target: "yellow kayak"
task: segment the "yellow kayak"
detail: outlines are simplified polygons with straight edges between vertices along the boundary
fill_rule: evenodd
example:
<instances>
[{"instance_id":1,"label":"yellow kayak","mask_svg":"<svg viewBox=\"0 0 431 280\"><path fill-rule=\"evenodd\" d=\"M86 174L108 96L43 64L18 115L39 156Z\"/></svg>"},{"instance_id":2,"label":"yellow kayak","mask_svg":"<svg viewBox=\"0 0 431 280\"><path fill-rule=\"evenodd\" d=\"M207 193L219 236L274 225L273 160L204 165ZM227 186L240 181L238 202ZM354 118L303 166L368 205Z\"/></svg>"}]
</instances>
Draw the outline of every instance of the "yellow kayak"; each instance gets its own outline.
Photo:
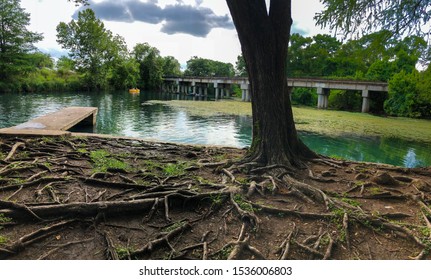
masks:
<instances>
[{"instance_id":1,"label":"yellow kayak","mask_svg":"<svg viewBox=\"0 0 431 280\"><path fill-rule=\"evenodd\" d=\"M140 89L134 88L133 89L129 89L129 93L134 93L132 94L140 93Z\"/></svg>"}]
</instances>

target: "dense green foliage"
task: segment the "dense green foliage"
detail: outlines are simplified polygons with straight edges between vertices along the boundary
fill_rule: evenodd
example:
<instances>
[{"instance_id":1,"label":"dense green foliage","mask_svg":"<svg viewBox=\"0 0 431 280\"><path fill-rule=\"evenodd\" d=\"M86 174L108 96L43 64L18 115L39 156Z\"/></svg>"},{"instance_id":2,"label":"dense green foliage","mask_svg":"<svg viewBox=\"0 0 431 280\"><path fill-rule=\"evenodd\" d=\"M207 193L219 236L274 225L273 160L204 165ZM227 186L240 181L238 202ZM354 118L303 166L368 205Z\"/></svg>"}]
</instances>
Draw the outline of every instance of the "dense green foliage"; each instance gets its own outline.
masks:
<instances>
[{"instance_id":1,"label":"dense green foliage","mask_svg":"<svg viewBox=\"0 0 431 280\"><path fill-rule=\"evenodd\" d=\"M385 101L384 106L386 112L391 115L407 117L412 117L431 118L431 72L429 68L427 71L421 73L415 70L409 73L403 71L397 74L390 80L389 85L390 89L389 94L389 99Z\"/></svg>"},{"instance_id":2,"label":"dense green foliage","mask_svg":"<svg viewBox=\"0 0 431 280\"><path fill-rule=\"evenodd\" d=\"M354 34L361 35L378 30L389 30L392 36L398 37L407 34L416 34L420 36L425 34L429 34L431 30L428 23L431 18L431 0L413 0L396 1L390 0L353 0L349 1L341 0L319 0L323 3L324 7L322 12L317 14L315 18L320 26L324 27L328 27L336 31L342 31L346 35Z\"/></svg>"},{"instance_id":3,"label":"dense green foliage","mask_svg":"<svg viewBox=\"0 0 431 280\"><path fill-rule=\"evenodd\" d=\"M343 43L339 41L334 37L320 34L312 37L304 37L299 34L292 34L290 42L287 65L287 75L290 77L320 77L341 78L360 79L380 81L388 81L394 74L403 70L409 72L413 70L421 54L427 46L426 42L422 38L415 36L411 36L401 40L391 39L387 31L382 31L364 36L356 40L349 40Z\"/></svg>"},{"instance_id":4,"label":"dense green foliage","mask_svg":"<svg viewBox=\"0 0 431 280\"><path fill-rule=\"evenodd\" d=\"M39 34L27 30L30 20L30 15L21 8L19 0L0 0L0 90L4 91L13 90L14 85L11 85L12 81L22 73L27 73L31 71L34 65L35 60L38 58L38 54L30 55L29 53L35 49L33 44L41 40L42 36Z\"/></svg>"},{"instance_id":5,"label":"dense green foliage","mask_svg":"<svg viewBox=\"0 0 431 280\"><path fill-rule=\"evenodd\" d=\"M193 76L222 77L231 77L235 75L235 71L233 65L230 63L225 63L208 59L206 59L194 56L194 57L187 61L187 68L184 73L184 75L189 76Z\"/></svg>"},{"instance_id":6,"label":"dense green foliage","mask_svg":"<svg viewBox=\"0 0 431 280\"><path fill-rule=\"evenodd\" d=\"M30 92L51 91L125 89L137 86L148 89L158 89L161 83L163 75L181 75L180 64L173 56L161 57L159 50L146 44L137 44L132 53L128 51L123 38L117 35L112 34L96 16L90 8L80 12L77 19L67 23L61 22L57 27L57 40L63 47L69 51L69 57L63 56L55 62L49 55L35 51L33 44L43 38L40 34L28 31L25 27L29 24L30 16L20 6L20 2L16 0L0 0L0 92L16 92L25 91Z\"/></svg>"},{"instance_id":7,"label":"dense green foliage","mask_svg":"<svg viewBox=\"0 0 431 280\"><path fill-rule=\"evenodd\" d=\"M57 42L64 48L69 50L71 58L75 61L75 67L83 76L85 86L89 89L104 89L108 87L110 79L114 77L112 70L115 66L120 65L124 68L126 66L134 66L125 62L128 58L127 48L123 39L119 35L115 36L108 30L104 26L103 22L96 18L94 11L90 9L86 9L78 13L78 19L72 21L67 24L62 21L57 27ZM133 70L126 72L133 73ZM125 86L134 86L131 84Z\"/></svg>"}]
</instances>

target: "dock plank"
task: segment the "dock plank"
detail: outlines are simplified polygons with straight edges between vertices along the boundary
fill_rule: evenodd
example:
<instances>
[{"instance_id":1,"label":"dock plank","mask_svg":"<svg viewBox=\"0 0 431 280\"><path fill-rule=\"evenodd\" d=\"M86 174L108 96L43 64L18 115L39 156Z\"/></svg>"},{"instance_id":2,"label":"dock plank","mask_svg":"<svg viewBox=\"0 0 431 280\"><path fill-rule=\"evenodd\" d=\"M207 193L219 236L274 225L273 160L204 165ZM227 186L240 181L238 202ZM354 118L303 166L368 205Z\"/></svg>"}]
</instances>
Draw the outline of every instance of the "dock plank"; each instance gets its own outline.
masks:
<instances>
[{"instance_id":1,"label":"dock plank","mask_svg":"<svg viewBox=\"0 0 431 280\"><path fill-rule=\"evenodd\" d=\"M0 134L32 135L65 135L66 131L79 123L84 122L88 124L94 125L96 121L96 117L98 109L97 107L68 107L58 111L39 117L13 127L0 129Z\"/></svg>"}]
</instances>

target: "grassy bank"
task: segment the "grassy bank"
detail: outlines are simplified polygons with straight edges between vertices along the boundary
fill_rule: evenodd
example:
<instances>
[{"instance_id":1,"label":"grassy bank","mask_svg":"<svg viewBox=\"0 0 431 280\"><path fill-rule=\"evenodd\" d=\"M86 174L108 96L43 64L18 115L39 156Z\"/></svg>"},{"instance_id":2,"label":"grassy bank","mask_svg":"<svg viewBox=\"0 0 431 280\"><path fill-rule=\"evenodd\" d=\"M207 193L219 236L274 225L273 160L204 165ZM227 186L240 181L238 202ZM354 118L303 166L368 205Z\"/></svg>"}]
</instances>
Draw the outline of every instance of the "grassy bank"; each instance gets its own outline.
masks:
<instances>
[{"instance_id":1,"label":"grassy bank","mask_svg":"<svg viewBox=\"0 0 431 280\"><path fill-rule=\"evenodd\" d=\"M379 117L368 114L327 110L319 110L314 108L304 107L293 107L295 121L299 130L332 135L352 134L364 136L377 136L394 138L431 143L431 121L405 118L385 117ZM213 102L179 101L174 100L172 101L151 101L151 103L157 103L166 105L171 107L184 109L193 115L208 116L220 114L235 115L251 115L251 103L228 100Z\"/></svg>"}]
</instances>

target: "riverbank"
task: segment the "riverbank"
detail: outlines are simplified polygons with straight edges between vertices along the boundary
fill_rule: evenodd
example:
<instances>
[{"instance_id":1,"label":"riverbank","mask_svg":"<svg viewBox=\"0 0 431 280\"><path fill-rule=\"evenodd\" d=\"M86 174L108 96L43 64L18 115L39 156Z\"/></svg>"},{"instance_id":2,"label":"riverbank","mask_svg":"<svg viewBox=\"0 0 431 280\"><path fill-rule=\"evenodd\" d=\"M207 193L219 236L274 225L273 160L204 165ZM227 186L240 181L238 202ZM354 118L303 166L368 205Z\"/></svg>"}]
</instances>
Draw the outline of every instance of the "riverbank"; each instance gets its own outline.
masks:
<instances>
[{"instance_id":1,"label":"riverbank","mask_svg":"<svg viewBox=\"0 0 431 280\"><path fill-rule=\"evenodd\" d=\"M431 120L423 120L406 118L388 117L383 117L367 114L341 111L323 110L307 107L293 107L294 119L298 130L335 136L350 134L351 135L377 137L394 138L418 142L422 142L431 143ZM162 101L156 100L147 102L149 104L162 104L174 108L180 108L186 110L192 115L202 116L221 115L246 115L251 116L251 103L229 100L224 100L215 102L171 100L172 101Z\"/></svg>"},{"instance_id":2,"label":"riverbank","mask_svg":"<svg viewBox=\"0 0 431 280\"><path fill-rule=\"evenodd\" d=\"M308 169L295 170L236 165L235 161L244 155L245 150L221 147L167 144L131 139L96 137L2 137L0 142L0 259L248 259L431 259L431 180L431 168L408 169L376 164L318 160L308 162Z\"/></svg>"}]
</instances>

